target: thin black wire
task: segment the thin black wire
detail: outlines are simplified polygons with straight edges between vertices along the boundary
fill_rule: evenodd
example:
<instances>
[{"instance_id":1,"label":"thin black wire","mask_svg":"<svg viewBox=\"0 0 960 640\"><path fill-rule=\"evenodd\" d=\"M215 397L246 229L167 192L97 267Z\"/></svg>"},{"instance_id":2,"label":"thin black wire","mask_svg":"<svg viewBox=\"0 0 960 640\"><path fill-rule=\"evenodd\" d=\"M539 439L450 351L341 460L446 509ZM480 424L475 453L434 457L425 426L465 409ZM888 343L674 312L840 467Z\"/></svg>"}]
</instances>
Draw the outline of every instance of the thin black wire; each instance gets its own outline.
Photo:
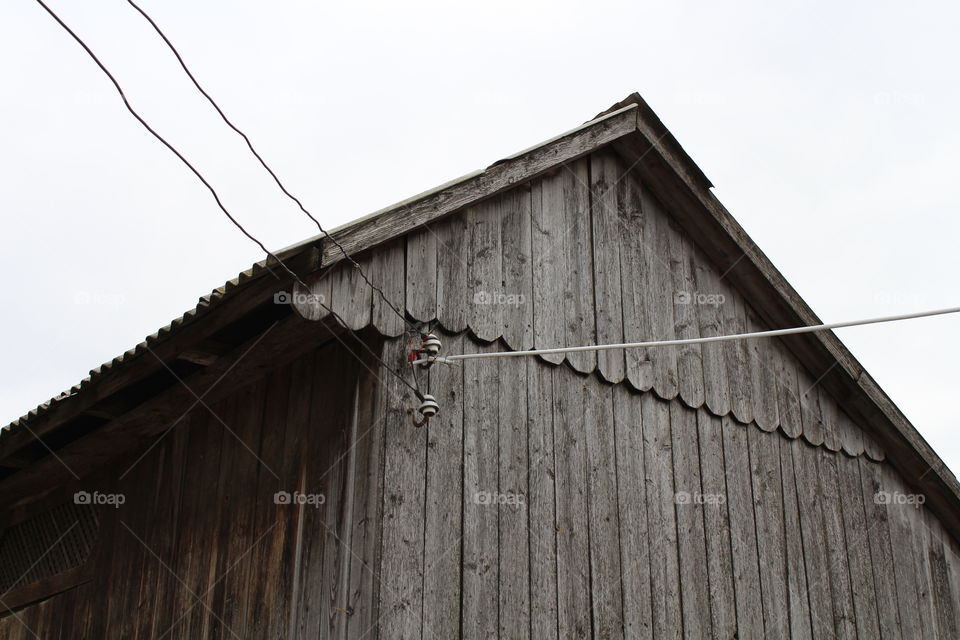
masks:
<instances>
[{"instance_id":1,"label":"thin black wire","mask_svg":"<svg viewBox=\"0 0 960 640\"><path fill-rule=\"evenodd\" d=\"M327 231L323 227L317 218L308 211L300 200L287 189L276 174L256 150L248 136L231 121L217 103L200 84L188 67L177 49L153 19L139 6L132 0L126 1L148 21L175 56L186 74L200 93L206 98L227 125L243 139L251 152L270 175L283 193L289 198L296 203L300 210L312 220L323 235L340 250L346 260L350 262L359 273L361 277L407 325L411 325L404 314L392 303L388 299L380 287L376 286L366 275L359 264L354 260L340 243Z\"/></svg>"},{"instance_id":2,"label":"thin black wire","mask_svg":"<svg viewBox=\"0 0 960 640\"><path fill-rule=\"evenodd\" d=\"M264 244L245 229L230 213L223 204L214 188L204 177L179 151L148 124L131 105L117 80L82 39L48 6L41 0L35 0L47 12L85 51L110 80L122 99L127 109L137 120L148 131L182 161L207 188L210 192L221 210L240 231L263 250L269 258L273 258L293 279L308 291L310 287L293 271L274 254L267 249ZM390 367L358 337L359 342L372 354L381 365L412 391L422 401L422 393ZM345 329L355 338L358 338L338 314L318 299L317 302Z\"/></svg>"}]
</instances>

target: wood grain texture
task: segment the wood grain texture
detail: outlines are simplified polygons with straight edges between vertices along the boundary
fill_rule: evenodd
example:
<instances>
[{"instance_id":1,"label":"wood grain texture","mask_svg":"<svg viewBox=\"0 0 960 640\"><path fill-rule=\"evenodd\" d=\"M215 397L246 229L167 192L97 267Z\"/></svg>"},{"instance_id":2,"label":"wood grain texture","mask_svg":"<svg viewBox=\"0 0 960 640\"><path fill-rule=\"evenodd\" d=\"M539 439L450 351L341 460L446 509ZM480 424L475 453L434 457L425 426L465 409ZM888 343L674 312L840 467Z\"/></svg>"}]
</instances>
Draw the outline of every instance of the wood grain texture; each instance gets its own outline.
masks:
<instances>
[{"instance_id":1,"label":"wood grain texture","mask_svg":"<svg viewBox=\"0 0 960 640\"><path fill-rule=\"evenodd\" d=\"M370 255L357 259L359 269L348 263L342 263L335 268L330 275L331 283L330 300L327 304L346 324L351 330L358 330L367 326L371 321L373 291L363 280L360 274L361 269L365 274L370 271L371 262Z\"/></svg>"},{"instance_id":2,"label":"wood grain texture","mask_svg":"<svg viewBox=\"0 0 960 640\"><path fill-rule=\"evenodd\" d=\"M703 570L708 564L704 514L705 504L716 502L717 496L704 491L701 482L699 456L697 419L696 412L685 407L679 403L671 403L670 408L670 424L672 443L677 537L684 638L712 638L709 580L703 580Z\"/></svg>"},{"instance_id":3,"label":"wood grain texture","mask_svg":"<svg viewBox=\"0 0 960 640\"><path fill-rule=\"evenodd\" d=\"M564 246L566 234L563 198L563 184L565 177L562 173L543 178L534 185L531 196L533 279L534 346L538 349L565 347L564 308L562 301L564 296L567 262ZM564 360L563 354L548 354L540 357L556 365Z\"/></svg>"},{"instance_id":4,"label":"wood grain texture","mask_svg":"<svg viewBox=\"0 0 960 640\"><path fill-rule=\"evenodd\" d=\"M611 154L593 154L590 159L593 280L595 284L595 318L597 339L600 344L622 343L624 339L620 243L621 225L620 182L622 178L618 159ZM608 382L620 383L626 375L626 364L623 350L597 352L598 370Z\"/></svg>"},{"instance_id":5,"label":"wood grain texture","mask_svg":"<svg viewBox=\"0 0 960 640\"><path fill-rule=\"evenodd\" d=\"M649 241L645 223L646 212L643 207L642 185L631 176L625 176L618 184L620 239L619 247L624 340L628 342L639 342L649 340L649 327L646 323L646 246ZM647 348L627 349L624 354L627 379L634 390L647 391L653 387L653 367Z\"/></svg>"},{"instance_id":6,"label":"wood grain texture","mask_svg":"<svg viewBox=\"0 0 960 640\"><path fill-rule=\"evenodd\" d=\"M564 275L563 301L565 338L565 345L584 345L597 343L593 271L593 245L592 240L589 163L586 158L564 166L561 170L563 195L563 248L565 253L566 271ZM566 359L574 369L582 373L591 373L597 367L597 353L592 351L567 353Z\"/></svg>"},{"instance_id":7,"label":"wood grain texture","mask_svg":"<svg viewBox=\"0 0 960 640\"><path fill-rule=\"evenodd\" d=\"M811 623L809 589L809 579L804 562L803 530L800 519L800 506L794 460L789 442L777 437L780 460L781 478L783 501L783 526L785 537L787 584L789 603L790 637L800 639L813 638Z\"/></svg>"},{"instance_id":8,"label":"wood grain texture","mask_svg":"<svg viewBox=\"0 0 960 640\"><path fill-rule=\"evenodd\" d=\"M657 638L681 638L683 629L682 614L680 599L681 593L675 505L676 497L674 485L669 406L657 400L649 394L644 394L641 398L643 433L644 470L646 475L648 538L651 580L653 635Z\"/></svg>"},{"instance_id":9,"label":"wood grain texture","mask_svg":"<svg viewBox=\"0 0 960 640\"><path fill-rule=\"evenodd\" d=\"M645 295L644 307L645 315L643 324L649 333L645 340L670 340L676 338L673 301L675 296L671 271L671 231L667 217L661 206L649 192L643 191L641 195L643 204L645 228L647 232L644 237L644 254L646 258L643 271L646 275L644 291ZM648 354L653 364L653 386L659 396L665 399L673 399L679 391L677 363L677 349L673 347L649 348Z\"/></svg>"},{"instance_id":10,"label":"wood grain texture","mask_svg":"<svg viewBox=\"0 0 960 640\"><path fill-rule=\"evenodd\" d=\"M764 615L761 599L761 585L751 479L748 437L747 429L728 418L723 418L722 425L727 487L727 495L731 532L731 541L737 613L738 637L762 637L764 633Z\"/></svg>"},{"instance_id":11,"label":"wood grain texture","mask_svg":"<svg viewBox=\"0 0 960 640\"><path fill-rule=\"evenodd\" d=\"M624 637L624 620L622 586L621 549L618 508L614 418L611 387L591 381L586 387L583 429L585 433L587 465L588 509L590 544L590 573L592 624L592 633L595 638L613 639Z\"/></svg>"},{"instance_id":12,"label":"wood grain texture","mask_svg":"<svg viewBox=\"0 0 960 640\"><path fill-rule=\"evenodd\" d=\"M438 234L432 227L424 226L406 235L406 249L405 254L406 268L405 293L407 310L414 319L423 322L429 322L437 317L437 295L438 253L445 248L438 246Z\"/></svg>"},{"instance_id":13,"label":"wood grain texture","mask_svg":"<svg viewBox=\"0 0 960 640\"><path fill-rule=\"evenodd\" d=\"M841 503L836 498L840 491L836 457L825 449L821 448L816 451L819 488L822 498L826 552L831 591L834 627L838 638L856 638L857 631L850 575L846 536L843 523Z\"/></svg>"},{"instance_id":14,"label":"wood grain texture","mask_svg":"<svg viewBox=\"0 0 960 640\"><path fill-rule=\"evenodd\" d=\"M714 500L704 505L704 527L706 536L708 581L710 590L710 610L714 637L731 638L737 634L737 612L735 599L734 572L731 547L731 529L728 507L722 425L721 419L702 411L697 411L698 439L702 486L704 494L714 496Z\"/></svg>"},{"instance_id":15,"label":"wood grain texture","mask_svg":"<svg viewBox=\"0 0 960 640\"><path fill-rule=\"evenodd\" d=\"M777 376L774 343L770 338L746 340L744 345L748 351L753 399L753 414L755 423L764 431L773 431L780 423L777 400L776 377ZM748 332L760 332L768 329L749 306L745 305Z\"/></svg>"},{"instance_id":16,"label":"wood grain texture","mask_svg":"<svg viewBox=\"0 0 960 640\"><path fill-rule=\"evenodd\" d=\"M694 267L692 263L693 245L678 229L670 224L670 262L673 286L674 319L676 327L675 334L677 338L686 339L700 338L698 314L703 312L700 307L712 304L711 299L697 289L694 274ZM676 347L677 357L679 393L685 404L690 407L699 407L705 402L705 390L702 346L695 344Z\"/></svg>"},{"instance_id":17,"label":"wood grain texture","mask_svg":"<svg viewBox=\"0 0 960 640\"><path fill-rule=\"evenodd\" d=\"M506 296L501 312L503 338L512 349L524 350L533 348L533 315L534 309L533 286L532 229L532 189L530 185L524 185L503 195L499 201L501 226L502 258L502 293Z\"/></svg>"},{"instance_id":18,"label":"wood grain texture","mask_svg":"<svg viewBox=\"0 0 960 640\"><path fill-rule=\"evenodd\" d=\"M241 386L179 426L123 481L137 511L119 517L180 575L189 592L116 520L118 538L90 584L110 599L106 607L84 607L77 594L65 593L30 609L27 618L44 637L63 637L73 611L84 611L83 633L108 637L111 627L134 639L162 633L251 637L734 637L951 637L956 623L956 584L960 577L949 537L929 512L874 500L877 491L913 492L892 467L809 444L804 440L688 407L681 396L669 401L533 358L474 362L432 370L428 384L442 408L427 428L416 429L405 410L417 404L392 377L370 375L344 348L333 342ZM274 493L283 488L326 495L322 506L274 504ZM450 351L496 350L500 345L478 346L469 335L442 335ZM376 353L389 363L399 360L404 340L397 337ZM498 504L497 496L524 496L521 502ZM478 505L479 491L491 493L491 504ZM0 618L0 635L17 621ZM360 389L354 424L353 389ZM222 418L247 446L223 428Z\"/></svg>"},{"instance_id":19,"label":"wood grain texture","mask_svg":"<svg viewBox=\"0 0 960 640\"><path fill-rule=\"evenodd\" d=\"M430 390L441 407L440 413L431 419L427 426L425 539L425 559L423 617L424 637L455 637L460 632L461 569L460 543L462 536L462 517L465 508L463 487L464 433L464 386L463 367L452 367L430 373ZM455 353L463 352L465 336L444 336L442 338L445 346Z\"/></svg>"},{"instance_id":20,"label":"wood grain texture","mask_svg":"<svg viewBox=\"0 0 960 640\"><path fill-rule=\"evenodd\" d=\"M412 427L410 417L405 411L405 407L413 407L417 404L413 395L392 376L385 376L382 382L387 390L385 426L386 440L384 461L382 542L379 589L379 638L413 638L422 636L422 623L424 547L425 478L427 430Z\"/></svg>"},{"instance_id":21,"label":"wood grain texture","mask_svg":"<svg viewBox=\"0 0 960 640\"><path fill-rule=\"evenodd\" d=\"M433 226L437 237L436 244L437 280L436 295L437 319L444 328L451 332L458 333L467 329L469 318L468 313L472 300L468 295L468 263L470 240L465 216L454 216Z\"/></svg>"},{"instance_id":22,"label":"wood grain texture","mask_svg":"<svg viewBox=\"0 0 960 640\"><path fill-rule=\"evenodd\" d=\"M382 298L378 292L372 292L372 324L382 336L395 337L402 334L408 323L407 319L396 312L405 313L404 302L407 288L412 281L403 268L405 251L404 240L400 239L382 247L371 256L368 277L384 293ZM421 282L421 288L434 287L429 293L430 299L435 306L435 269L432 282ZM435 317L435 310L430 317Z\"/></svg>"},{"instance_id":23,"label":"wood grain texture","mask_svg":"<svg viewBox=\"0 0 960 640\"><path fill-rule=\"evenodd\" d=\"M860 459L853 462L858 466L860 483L865 514L866 531L869 538L871 564L874 575L874 591L876 599L880 637L897 639L905 637L904 632L909 630L904 627L902 621L910 617L911 613L901 613L895 572L894 545L892 538L890 518L885 504L879 498L882 487L882 471L879 465Z\"/></svg>"},{"instance_id":24,"label":"wood grain texture","mask_svg":"<svg viewBox=\"0 0 960 640\"><path fill-rule=\"evenodd\" d=\"M728 333L723 324L723 313L720 306L733 302L723 296L720 285L719 274L700 249L694 246L692 257L695 291L713 297L714 303L701 306L696 309L699 336L712 337ZM721 343L706 343L701 346L704 392L704 401L711 412L717 416L726 415L730 410L729 384L725 359L725 346Z\"/></svg>"},{"instance_id":25,"label":"wood grain texture","mask_svg":"<svg viewBox=\"0 0 960 640\"><path fill-rule=\"evenodd\" d=\"M493 506L498 512L498 531L497 544L500 548L498 579L499 613L499 637L522 638L530 636L530 534L528 516L528 481L529 477L527 417L528 413L526 384L520 382L516 384L499 385L498 413L497 456L499 473L497 493L505 498L505 503ZM523 381L526 377L526 362L519 358L507 358L499 363L499 379Z\"/></svg>"},{"instance_id":26,"label":"wood grain texture","mask_svg":"<svg viewBox=\"0 0 960 640\"><path fill-rule=\"evenodd\" d=\"M789 599L787 557L782 485L782 475L779 453L778 436L747 428L748 439L759 565L762 604L765 633L768 637L788 637L790 632L790 604Z\"/></svg>"},{"instance_id":27,"label":"wood grain texture","mask_svg":"<svg viewBox=\"0 0 960 640\"><path fill-rule=\"evenodd\" d=\"M527 381L529 476L528 512L530 539L530 616L531 634L549 640L558 638L557 626L558 622L557 566L556 471L554 440L554 379L551 369L536 359L526 359Z\"/></svg>"},{"instance_id":28,"label":"wood grain texture","mask_svg":"<svg viewBox=\"0 0 960 640\"><path fill-rule=\"evenodd\" d=\"M807 591L810 609L812 636L818 639L836 637L832 608L829 567L823 507L824 497L820 489L818 468L815 449L799 439L789 443L793 465L798 501L799 520L804 562L807 578Z\"/></svg>"},{"instance_id":29,"label":"wood grain texture","mask_svg":"<svg viewBox=\"0 0 960 640\"><path fill-rule=\"evenodd\" d=\"M640 399L621 385L613 388L618 514L623 594L624 636L630 638L653 638L650 577L651 563L649 544L650 530L648 525L645 463L643 433L643 419Z\"/></svg>"},{"instance_id":30,"label":"wood grain texture","mask_svg":"<svg viewBox=\"0 0 960 640\"><path fill-rule=\"evenodd\" d=\"M498 417L499 359L481 359L464 363L463 510L461 625L460 633L462 638L489 638L498 635L499 617L499 548L498 543L499 511L496 499L499 485L499 430ZM477 346L465 343L467 352L491 352L496 350L496 345Z\"/></svg>"},{"instance_id":31,"label":"wood grain texture","mask_svg":"<svg viewBox=\"0 0 960 640\"><path fill-rule=\"evenodd\" d=\"M798 386L797 364L779 339L773 341L775 374L777 389L777 405L781 431L790 438L795 438L800 436L803 430L802 411Z\"/></svg>"},{"instance_id":32,"label":"wood grain texture","mask_svg":"<svg viewBox=\"0 0 960 640\"><path fill-rule=\"evenodd\" d=\"M856 460L842 456L833 456L837 462L844 530L846 535L847 551L858 637L880 637L879 606L889 606L889 602L878 602L872 555L866 512L862 492L859 466Z\"/></svg>"},{"instance_id":33,"label":"wood grain texture","mask_svg":"<svg viewBox=\"0 0 960 640\"><path fill-rule=\"evenodd\" d=\"M585 379L574 374L564 366L554 369L554 420L556 474L558 631L561 638L588 636L591 632L591 600L587 470L587 458L584 421Z\"/></svg>"},{"instance_id":34,"label":"wood grain texture","mask_svg":"<svg viewBox=\"0 0 960 640\"><path fill-rule=\"evenodd\" d=\"M501 212L498 200L490 200L470 208L466 213L466 221L469 238L469 248L467 294L470 302L468 310L469 324L475 336L484 341L492 341L498 339L503 333L502 327L503 291L501 225Z\"/></svg>"}]
</instances>

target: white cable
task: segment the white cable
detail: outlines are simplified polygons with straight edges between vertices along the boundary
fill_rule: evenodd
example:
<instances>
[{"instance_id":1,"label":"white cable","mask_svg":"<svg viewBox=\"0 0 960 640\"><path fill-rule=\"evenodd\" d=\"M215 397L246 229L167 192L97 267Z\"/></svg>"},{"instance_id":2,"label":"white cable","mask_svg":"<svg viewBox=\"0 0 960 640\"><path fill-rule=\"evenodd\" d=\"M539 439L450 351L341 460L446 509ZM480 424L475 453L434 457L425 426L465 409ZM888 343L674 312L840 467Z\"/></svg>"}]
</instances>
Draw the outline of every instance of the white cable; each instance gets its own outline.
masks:
<instances>
[{"instance_id":1,"label":"white cable","mask_svg":"<svg viewBox=\"0 0 960 640\"><path fill-rule=\"evenodd\" d=\"M514 351L509 351L465 354L445 356L446 362L472 359L522 356L622 349L686 345L754 338L770 337L814 332L847 327L904 320L960 312L960 306L943 309L859 320L756 332L686 339L598 345Z\"/></svg>"}]
</instances>

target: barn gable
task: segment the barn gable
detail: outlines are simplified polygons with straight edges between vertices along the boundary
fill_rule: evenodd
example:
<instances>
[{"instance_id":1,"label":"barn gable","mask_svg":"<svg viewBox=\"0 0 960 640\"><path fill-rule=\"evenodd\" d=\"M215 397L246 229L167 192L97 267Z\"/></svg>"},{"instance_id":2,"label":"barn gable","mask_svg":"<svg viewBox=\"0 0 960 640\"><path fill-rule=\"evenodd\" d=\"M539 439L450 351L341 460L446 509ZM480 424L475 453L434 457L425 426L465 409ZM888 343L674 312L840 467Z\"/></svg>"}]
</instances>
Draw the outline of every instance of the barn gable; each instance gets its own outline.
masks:
<instances>
[{"instance_id":1,"label":"barn gable","mask_svg":"<svg viewBox=\"0 0 960 640\"><path fill-rule=\"evenodd\" d=\"M276 292L306 293L259 264L201 300L198 307L4 431L0 441L0 519L6 531L27 531L78 489L137 497L121 510L100 510L92 563L26 611L45 628L70 630L78 614L86 635L213 637L238 627L242 637L695 637L956 637L960 607L960 492L955 478L831 333L669 348L466 361L458 366L437 365L421 381L438 400L442 413L417 429L406 411L418 401L378 363L400 370L409 346L404 324L390 305L439 331L448 354L707 336L811 324L818 320L711 194L710 183L636 94L571 132L333 232L387 299L372 291L335 246L315 237L278 254L347 325L348 332L312 303L274 304ZM314 508L277 506L276 495L295 491L326 498ZM925 504L900 503L888 497L921 495ZM15 608L39 599L34 591L19 595ZM20 628L10 617L0 620L0 633Z\"/></svg>"},{"instance_id":2,"label":"barn gable","mask_svg":"<svg viewBox=\"0 0 960 640\"><path fill-rule=\"evenodd\" d=\"M604 149L573 161L535 179L412 232L405 237L406 252L400 242L362 258L360 267L374 276L393 273L388 290L413 318L457 334L466 330L482 342L501 341L511 350L700 337L770 329L751 303L698 246L616 153ZM809 372L778 338L668 348L544 355L543 359L556 364L564 361L578 373L596 374L609 383L628 383L635 391L651 391L667 401L678 397L689 408L707 407L714 416L729 416L767 431L778 429L790 438L803 437L808 443L855 456L865 453L876 461L884 458L882 447L845 413L835 398L818 384L822 371ZM316 273L307 283L355 331L372 325L386 335L399 335L404 326L361 281L351 264ZM326 316L320 307L303 311L315 320Z\"/></svg>"}]
</instances>

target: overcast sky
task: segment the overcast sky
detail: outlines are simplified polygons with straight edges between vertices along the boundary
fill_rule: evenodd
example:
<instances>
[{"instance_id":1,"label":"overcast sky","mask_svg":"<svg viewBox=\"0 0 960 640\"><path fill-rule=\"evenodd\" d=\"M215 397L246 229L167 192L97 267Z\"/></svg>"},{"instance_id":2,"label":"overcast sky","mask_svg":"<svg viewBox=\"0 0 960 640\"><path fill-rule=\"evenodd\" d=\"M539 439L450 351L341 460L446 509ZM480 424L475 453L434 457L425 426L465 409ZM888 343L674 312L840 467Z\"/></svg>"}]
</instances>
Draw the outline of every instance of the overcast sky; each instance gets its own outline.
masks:
<instances>
[{"instance_id":1,"label":"overcast sky","mask_svg":"<svg viewBox=\"0 0 960 640\"><path fill-rule=\"evenodd\" d=\"M142 0L208 89L324 225L335 226L453 178L578 125L633 91L640 92L716 186L716 194L823 320L833 321L960 305L958 154L960 148L957 27L960 10L955 3L851 2L742 2L583 3L348 3ZM260 259L257 248L232 227L197 180L129 116L108 80L33 0L0 2L0 54L5 62L0 92L0 209L3 217L0 423L6 423L69 386L197 303L197 298ZM315 227L285 199L195 91L150 26L123 0L48 1L114 71L136 107L213 181L241 222L274 249L315 234ZM952 469L960 469L955 403L960 317L947 317L841 330L838 334Z\"/></svg>"}]
</instances>

